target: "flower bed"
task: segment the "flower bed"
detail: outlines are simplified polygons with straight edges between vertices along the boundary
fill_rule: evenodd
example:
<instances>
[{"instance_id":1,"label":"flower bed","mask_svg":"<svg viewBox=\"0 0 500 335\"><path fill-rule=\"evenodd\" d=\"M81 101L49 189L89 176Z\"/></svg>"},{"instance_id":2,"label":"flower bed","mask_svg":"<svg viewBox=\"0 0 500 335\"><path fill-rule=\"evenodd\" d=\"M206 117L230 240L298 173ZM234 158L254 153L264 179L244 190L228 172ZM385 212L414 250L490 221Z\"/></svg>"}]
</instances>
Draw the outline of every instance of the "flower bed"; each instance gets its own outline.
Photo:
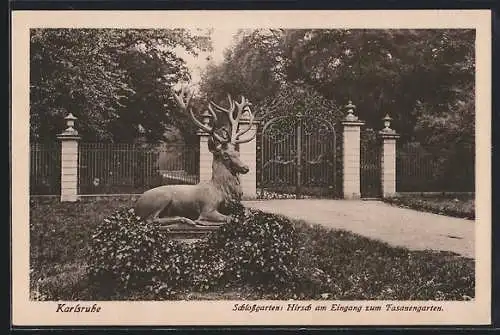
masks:
<instances>
[{"instance_id":1,"label":"flower bed","mask_svg":"<svg viewBox=\"0 0 500 335\"><path fill-rule=\"evenodd\" d=\"M289 193L283 192L283 193L264 190L260 192L258 192L258 196L257 198L262 200L281 199L295 199L297 194L293 193ZM312 197L308 195L302 195L301 197L304 199L308 199Z\"/></svg>"}]
</instances>

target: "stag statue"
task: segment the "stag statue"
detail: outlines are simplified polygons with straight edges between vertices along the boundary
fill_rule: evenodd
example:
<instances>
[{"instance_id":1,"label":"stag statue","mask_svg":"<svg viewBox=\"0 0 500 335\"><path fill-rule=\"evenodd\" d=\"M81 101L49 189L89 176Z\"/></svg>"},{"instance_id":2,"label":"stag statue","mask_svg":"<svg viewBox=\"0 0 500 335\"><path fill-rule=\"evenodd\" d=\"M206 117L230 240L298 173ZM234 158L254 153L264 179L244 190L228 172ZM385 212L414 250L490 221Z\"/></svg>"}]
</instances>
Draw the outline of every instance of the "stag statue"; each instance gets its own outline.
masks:
<instances>
[{"instance_id":1,"label":"stag statue","mask_svg":"<svg viewBox=\"0 0 500 335\"><path fill-rule=\"evenodd\" d=\"M231 221L230 217L219 212L220 206L225 202L232 200L240 200L242 195L239 174L245 174L249 172L249 168L240 159L240 155L236 148L238 144L249 142L255 138L255 133L245 138L240 138L251 129L254 115L250 109L250 102L242 96L240 103L234 100L228 94L229 107L225 108L213 102L208 103L208 109L213 121L211 126L198 120L189 105L193 95L184 87L179 94L173 94L181 110L189 115L193 123L200 129L210 135L208 143L209 149L213 156L212 173L211 180L194 185L165 185L151 189L142 194L135 204L135 213L145 220L167 226L178 223L183 223L192 226L205 225L219 225ZM244 114L248 114L249 122L248 127L239 130L239 121ZM222 114L227 116L224 126L217 130L216 124Z\"/></svg>"}]
</instances>

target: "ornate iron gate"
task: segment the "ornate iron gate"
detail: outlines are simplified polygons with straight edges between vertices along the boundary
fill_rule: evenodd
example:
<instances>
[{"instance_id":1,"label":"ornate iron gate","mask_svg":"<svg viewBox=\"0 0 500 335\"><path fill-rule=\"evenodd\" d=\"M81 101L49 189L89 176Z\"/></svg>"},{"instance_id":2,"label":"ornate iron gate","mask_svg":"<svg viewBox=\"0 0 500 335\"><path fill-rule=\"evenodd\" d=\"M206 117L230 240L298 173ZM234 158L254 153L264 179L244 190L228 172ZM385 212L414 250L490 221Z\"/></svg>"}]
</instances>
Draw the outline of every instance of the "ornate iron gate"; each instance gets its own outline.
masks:
<instances>
[{"instance_id":1,"label":"ornate iron gate","mask_svg":"<svg viewBox=\"0 0 500 335\"><path fill-rule=\"evenodd\" d=\"M328 197L333 197L337 195L336 144L335 126L325 119L299 114L276 117L263 125L257 146L260 151L258 185L261 198L268 192L277 197L291 195L301 199L302 195Z\"/></svg>"},{"instance_id":2,"label":"ornate iron gate","mask_svg":"<svg viewBox=\"0 0 500 335\"><path fill-rule=\"evenodd\" d=\"M381 177L381 144L375 141L376 142L366 142L361 144L360 151L360 190L362 198L377 198L381 197L382 190ZM362 138L366 135L362 133Z\"/></svg>"}]
</instances>

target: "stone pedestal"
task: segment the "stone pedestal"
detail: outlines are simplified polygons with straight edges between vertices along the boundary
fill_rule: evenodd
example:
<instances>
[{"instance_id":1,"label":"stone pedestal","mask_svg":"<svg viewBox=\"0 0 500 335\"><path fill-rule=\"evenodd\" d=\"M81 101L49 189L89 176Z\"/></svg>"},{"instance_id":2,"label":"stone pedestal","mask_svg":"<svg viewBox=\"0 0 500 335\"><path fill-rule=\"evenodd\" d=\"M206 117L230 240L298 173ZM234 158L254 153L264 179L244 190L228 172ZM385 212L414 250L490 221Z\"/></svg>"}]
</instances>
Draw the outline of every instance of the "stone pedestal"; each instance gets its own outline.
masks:
<instances>
[{"instance_id":1,"label":"stone pedestal","mask_svg":"<svg viewBox=\"0 0 500 335\"><path fill-rule=\"evenodd\" d=\"M364 122L359 120L354 114L354 110L355 106L350 102L347 106L348 110L348 114L342 122L343 128L343 195L345 199L358 199L361 197L360 176L360 134L361 126L365 124Z\"/></svg>"},{"instance_id":2,"label":"stone pedestal","mask_svg":"<svg viewBox=\"0 0 500 335\"><path fill-rule=\"evenodd\" d=\"M61 189L60 198L61 202L74 202L78 200L78 155L79 151L78 146L78 142L80 138L75 130L70 132L68 129L57 137L61 142Z\"/></svg>"},{"instance_id":3,"label":"stone pedestal","mask_svg":"<svg viewBox=\"0 0 500 335\"><path fill-rule=\"evenodd\" d=\"M165 231L168 234L169 238L184 241L195 241L201 239L205 237L209 234L218 230L223 224L217 225L210 225L206 226L197 224L193 225L187 224L183 222L178 223L165 226L159 226L159 230Z\"/></svg>"},{"instance_id":4,"label":"stone pedestal","mask_svg":"<svg viewBox=\"0 0 500 335\"><path fill-rule=\"evenodd\" d=\"M385 129L379 132L382 139L382 144L381 167L382 171L381 175L382 181L382 193L383 197L391 197L396 195L396 142L399 136L394 130L390 129Z\"/></svg>"},{"instance_id":5,"label":"stone pedestal","mask_svg":"<svg viewBox=\"0 0 500 335\"><path fill-rule=\"evenodd\" d=\"M257 141L255 137L252 141L245 143L239 145L240 158L249 168L248 174L240 175L241 184L243 192L243 199L248 200L257 199L257 175L256 171L257 167L256 163L257 157ZM251 128L246 134L242 135L242 138L247 138L257 133L258 126L258 122L252 122ZM242 119L240 122L240 128L246 129L249 125L250 120L246 119Z\"/></svg>"}]
</instances>

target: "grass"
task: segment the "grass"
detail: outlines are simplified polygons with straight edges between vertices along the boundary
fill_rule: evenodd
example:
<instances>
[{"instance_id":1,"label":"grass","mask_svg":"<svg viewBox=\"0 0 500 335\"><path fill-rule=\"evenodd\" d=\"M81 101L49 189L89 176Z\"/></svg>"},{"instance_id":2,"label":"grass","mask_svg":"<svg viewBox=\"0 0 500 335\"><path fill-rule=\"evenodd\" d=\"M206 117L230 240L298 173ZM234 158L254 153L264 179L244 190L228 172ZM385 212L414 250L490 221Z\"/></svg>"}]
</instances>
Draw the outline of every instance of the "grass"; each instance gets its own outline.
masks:
<instances>
[{"instance_id":1,"label":"grass","mask_svg":"<svg viewBox=\"0 0 500 335\"><path fill-rule=\"evenodd\" d=\"M475 203L474 196L462 195L458 196L446 195L441 196L405 195L406 196L393 197L384 199L385 202L402 207L449 216L469 219L470 220L474 220L475 216Z\"/></svg>"},{"instance_id":2,"label":"grass","mask_svg":"<svg viewBox=\"0 0 500 335\"><path fill-rule=\"evenodd\" d=\"M322 282L321 291L316 292L319 297L336 300L468 300L474 297L474 261L448 252L422 251L412 251L402 248L393 247L381 242L368 239L345 231L331 230L304 222L295 222L301 237L299 248L303 248L300 261L303 264L314 264L314 273L326 273L334 280L326 286ZM93 296L86 280L86 264L88 243L95 225L120 207L128 207L132 205L132 200L110 199L90 200L74 203L61 203L57 200L32 200L30 210L30 238L31 298L41 300L100 300L99 297ZM272 299L268 294L257 292L250 287L228 287L215 292L198 293L194 292L180 294L173 299L193 300ZM125 300L151 300L156 298L150 293L138 291L116 299Z\"/></svg>"},{"instance_id":3,"label":"grass","mask_svg":"<svg viewBox=\"0 0 500 335\"><path fill-rule=\"evenodd\" d=\"M95 225L111 214L119 207L132 205L132 201L113 198L104 199L97 201L89 200L73 203L62 203L56 198L40 198L30 200L30 282L32 294L38 295L41 288L49 297L60 296L68 300L87 299L85 274L88 243Z\"/></svg>"}]
</instances>

